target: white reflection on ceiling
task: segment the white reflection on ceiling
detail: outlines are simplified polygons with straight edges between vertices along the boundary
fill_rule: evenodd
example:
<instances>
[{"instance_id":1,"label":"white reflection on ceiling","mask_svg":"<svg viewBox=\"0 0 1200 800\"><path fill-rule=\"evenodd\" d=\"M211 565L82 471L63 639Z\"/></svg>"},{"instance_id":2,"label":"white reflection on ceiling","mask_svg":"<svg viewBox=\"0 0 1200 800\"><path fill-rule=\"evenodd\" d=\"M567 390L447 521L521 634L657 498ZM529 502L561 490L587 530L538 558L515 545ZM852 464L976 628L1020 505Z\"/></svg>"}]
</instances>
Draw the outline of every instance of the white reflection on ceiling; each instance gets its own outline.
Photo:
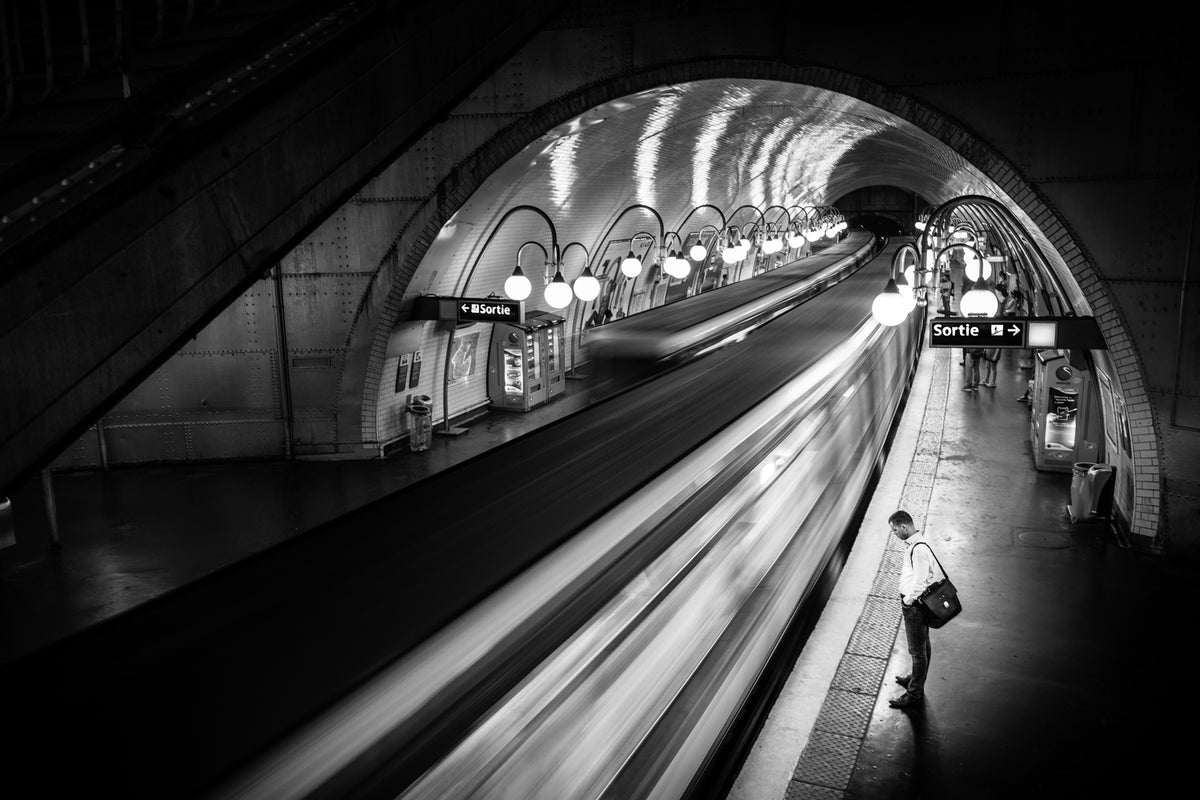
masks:
<instances>
[{"instance_id":1,"label":"white reflection on ceiling","mask_svg":"<svg viewBox=\"0 0 1200 800\"><path fill-rule=\"evenodd\" d=\"M788 133L786 126L787 120L781 120L767 134L758 146L756 155L750 169L749 197L748 202L762 209L774 203L776 198L783 195L782 175L777 174L774 165L775 157Z\"/></svg>"},{"instance_id":2,"label":"white reflection on ceiling","mask_svg":"<svg viewBox=\"0 0 1200 800\"><path fill-rule=\"evenodd\" d=\"M580 143L580 136L576 134L557 139L549 153L550 165L550 175L549 198L560 210L566 205L576 187L577 179L576 156Z\"/></svg>"},{"instance_id":3,"label":"white reflection on ceiling","mask_svg":"<svg viewBox=\"0 0 1200 800\"><path fill-rule=\"evenodd\" d=\"M725 134L735 115L753 99L753 92L745 87L732 86L727 88L712 106L712 110L703 124L700 134L696 139L693 160L691 201L694 206L716 201L714 205L724 205L723 198L714 198L710 193L710 177L715 171L721 176L736 171L736 165L728 163L716 164L718 152L723 159L730 160L732 155L740 155L736 150L732 152L723 149Z\"/></svg>"},{"instance_id":4,"label":"white reflection on ceiling","mask_svg":"<svg viewBox=\"0 0 1200 800\"><path fill-rule=\"evenodd\" d=\"M643 202L653 206L658 205L659 160L662 144L662 135L671 128L677 113L682 104L681 94L670 94L663 97L648 115L637 143L634 161L635 178L639 198L646 198Z\"/></svg>"}]
</instances>

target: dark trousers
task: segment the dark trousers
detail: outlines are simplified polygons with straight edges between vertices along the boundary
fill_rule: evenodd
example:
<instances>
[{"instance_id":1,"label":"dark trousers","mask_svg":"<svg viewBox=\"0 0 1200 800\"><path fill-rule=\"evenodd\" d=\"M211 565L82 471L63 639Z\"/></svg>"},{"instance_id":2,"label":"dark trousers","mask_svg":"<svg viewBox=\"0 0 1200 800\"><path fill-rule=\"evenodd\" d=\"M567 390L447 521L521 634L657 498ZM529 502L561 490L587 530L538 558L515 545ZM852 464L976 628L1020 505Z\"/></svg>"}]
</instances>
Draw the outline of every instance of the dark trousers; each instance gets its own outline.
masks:
<instances>
[{"instance_id":1,"label":"dark trousers","mask_svg":"<svg viewBox=\"0 0 1200 800\"><path fill-rule=\"evenodd\" d=\"M931 648L928 625L926 624L918 605L901 605L906 638L912 664L911 677L907 687L908 693L919 697L923 696L924 688L931 656Z\"/></svg>"}]
</instances>

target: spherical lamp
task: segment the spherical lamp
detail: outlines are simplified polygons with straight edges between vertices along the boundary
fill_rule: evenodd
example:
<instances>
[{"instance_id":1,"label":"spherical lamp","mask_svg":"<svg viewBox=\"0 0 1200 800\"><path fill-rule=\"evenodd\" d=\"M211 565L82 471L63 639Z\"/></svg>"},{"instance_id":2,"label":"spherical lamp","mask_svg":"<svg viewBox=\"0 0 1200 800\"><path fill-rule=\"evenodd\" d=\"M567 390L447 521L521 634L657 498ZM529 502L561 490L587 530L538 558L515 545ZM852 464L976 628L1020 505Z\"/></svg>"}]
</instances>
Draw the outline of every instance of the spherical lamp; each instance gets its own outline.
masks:
<instances>
[{"instance_id":1,"label":"spherical lamp","mask_svg":"<svg viewBox=\"0 0 1200 800\"><path fill-rule=\"evenodd\" d=\"M532 286L529 280L524 274L519 264L505 281L504 286L505 293L510 299L519 301L527 299L531 292Z\"/></svg>"},{"instance_id":2,"label":"spherical lamp","mask_svg":"<svg viewBox=\"0 0 1200 800\"><path fill-rule=\"evenodd\" d=\"M690 262L677 252L674 255L673 264L669 274L675 278L680 279L685 279L690 272Z\"/></svg>"},{"instance_id":3,"label":"spherical lamp","mask_svg":"<svg viewBox=\"0 0 1200 800\"><path fill-rule=\"evenodd\" d=\"M585 267L583 273L578 277L574 283L573 290L576 297L585 302L593 300L598 296L600 289L599 281L594 276L590 270L590 267Z\"/></svg>"},{"instance_id":4,"label":"spherical lamp","mask_svg":"<svg viewBox=\"0 0 1200 800\"><path fill-rule=\"evenodd\" d=\"M872 315L879 324L891 327L898 325L906 318L910 308L907 301L901 295L895 281L889 278L884 290L872 302Z\"/></svg>"},{"instance_id":5,"label":"spherical lamp","mask_svg":"<svg viewBox=\"0 0 1200 800\"><path fill-rule=\"evenodd\" d=\"M571 287L567 284L560 271L556 271L554 278L545 288L544 297L547 304L553 308L558 309L564 308L571 302L573 295Z\"/></svg>"},{"instance_id":6,"label":"spherical lamp","mask_svg":"<svg viewBox=\"0 0 1200 800\"><path fill-rule=\"evenodd\" d=\"M964 316L981 316L994 317L998 310L999 304L995 294L987 287L985 282L973 283L968 279L964 283L964 288L970 287L963 295L960 305L961 310Z\"/></svg>"},{"instance_id":7,"label":"spherical lamp","mask_svg":"<svg viewBox=\"0 0 1200 800\"><path fill-rule=\"evenodd\" d=\"M698 243L690 247L689 254L692 260L697 262L701 262L707 257L707 249L702 245Z\"/></svg>"},{"instance_id":8,"label":"spherical lamp","mask_svg":"<svg viewBox=\"0 0 1200 800\"><path fill-rule=\"evenodd\" d=\"M642 267L641 261L630 251L626 257L621 261L620 269L623 275L632 278L640 274Z\"/></svg>"}]
</instances>

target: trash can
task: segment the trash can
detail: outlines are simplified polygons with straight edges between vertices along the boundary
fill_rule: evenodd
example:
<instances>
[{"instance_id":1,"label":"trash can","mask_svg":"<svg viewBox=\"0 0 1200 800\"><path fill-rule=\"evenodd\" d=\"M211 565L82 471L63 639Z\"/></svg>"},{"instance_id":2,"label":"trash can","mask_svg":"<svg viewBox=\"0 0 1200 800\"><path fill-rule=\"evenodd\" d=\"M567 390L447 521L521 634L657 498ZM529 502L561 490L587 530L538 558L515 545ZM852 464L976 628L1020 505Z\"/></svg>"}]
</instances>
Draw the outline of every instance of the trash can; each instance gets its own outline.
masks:
<instances>
[{"instance_id":1,"label":"trash can","mask_svg":"<svg viewBox=\"0 0 1200 800\"><path fill-rule=\"evenodd\" d=\"M1085 478L1084 495L1084 513L1088 516L1094 516L1099 515L1108 516L1110 510L1107 506L1111 501L1111 491L1107 491L1113 475L1113 468L1111 464L1097 463L1090 467ZM1107 503L1102 501L1107 499Z\"/></svg>"},{"instance_id":2,"label":"trash can","mask_svg":"<svg viewBox=\"0 0 1200 800\"><path fill-rule=\"evenodd\" d=\"M426 394L410 399L407 407L409 447L411 452L416 452L428 450L431 444L432 437L431 414L431 399Z\"/></svg>"},{"instance_id":3,"label":"trash can","mask_svg":"<svg viewBox=\"0 0 1200 800\"><path fill-rule=\"evenodd\" d=\"M0 496L0 550L9 547L16 545L15 529L13 521L12 504L8 497Z\"/></svg>"},{"instance_id":4,"label":"trash can","mask_svg":"<svg viewBox=\"0 0 1200 800\"><path fill-rule=\"evenodd\" d=\"M1096 465L1092 462L1074 462L1070 490L1070 499L1068 507L1068 512L1072 522L1082 518L1086 518L1087 514L1084 510L1086 506L1086 501L1084 495L1088 481L1088 471Z\"/></svg>"}]
</instances>

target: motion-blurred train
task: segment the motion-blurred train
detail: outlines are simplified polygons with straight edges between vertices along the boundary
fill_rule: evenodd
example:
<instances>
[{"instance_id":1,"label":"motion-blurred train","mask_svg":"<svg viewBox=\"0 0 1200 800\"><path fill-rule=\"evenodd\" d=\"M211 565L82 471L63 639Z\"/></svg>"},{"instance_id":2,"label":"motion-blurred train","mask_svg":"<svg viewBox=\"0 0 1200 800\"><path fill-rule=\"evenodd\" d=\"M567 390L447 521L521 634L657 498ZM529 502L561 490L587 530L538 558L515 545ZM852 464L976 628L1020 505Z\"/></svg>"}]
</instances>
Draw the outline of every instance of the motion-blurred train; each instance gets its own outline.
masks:
<instances>
[{"instance_id":1,"label":"motion-blurred train","mask_svg":"<svg viewBox=\"0 0 1200 800\"><path fill-rule=\"evenodd\" d=\"M392 737L403 720L424 714L426 727L407 736L437 736L439 719L460 713L473 696L469 684L502 682L505 691L470 711L468 722L416 772L376 765L348 783L379 781L403 799L705 797L730 778L730 765L769 689L792 656L782 645L806 608L822 575L839 570L852 523L882 459L914 370L923 331L920 313L896 328L881 327L869 316L871 300L885 282L897 244L881 247L859 235L801 278L765 275L757 296L731 291L717 314L684 306L631 318L594 339L602 359L681 363L635 391L663 415L650 428L661 440L683 440L686 451L495 593L414 650L343 705L240 778L222 797L323 796L330 785L345 786L355 760L343 753L372 726L371 737ZM697 419L728 403L738 410L703 438L686 435ZM573 599L603 586L598 601L581 614Z\"/></svg>"},{"instance_id":2,"label":"motion-blurred train","mask_svg":"<svg viewBox=\"0 0 1200 800\"><path fill-rule=\"evenodd\" d=\"M628 320L630 326L653 326L670 344L648 355L613 346L603 358L653 360L661 372L607 398L110 620L0 669L9 693L0 738L9 781L33 780L48 797L104 789L126 798L616 798L712 796L730 778L780 675L785 675L837 572L911 380L923 332L922 312L897 327L881 327L870 318L871 301L887 280L898 244L853 234L807 262L793 280L781 269ZM723 323L709 324L717 304Z\"/></svg>"}]
</instances>

